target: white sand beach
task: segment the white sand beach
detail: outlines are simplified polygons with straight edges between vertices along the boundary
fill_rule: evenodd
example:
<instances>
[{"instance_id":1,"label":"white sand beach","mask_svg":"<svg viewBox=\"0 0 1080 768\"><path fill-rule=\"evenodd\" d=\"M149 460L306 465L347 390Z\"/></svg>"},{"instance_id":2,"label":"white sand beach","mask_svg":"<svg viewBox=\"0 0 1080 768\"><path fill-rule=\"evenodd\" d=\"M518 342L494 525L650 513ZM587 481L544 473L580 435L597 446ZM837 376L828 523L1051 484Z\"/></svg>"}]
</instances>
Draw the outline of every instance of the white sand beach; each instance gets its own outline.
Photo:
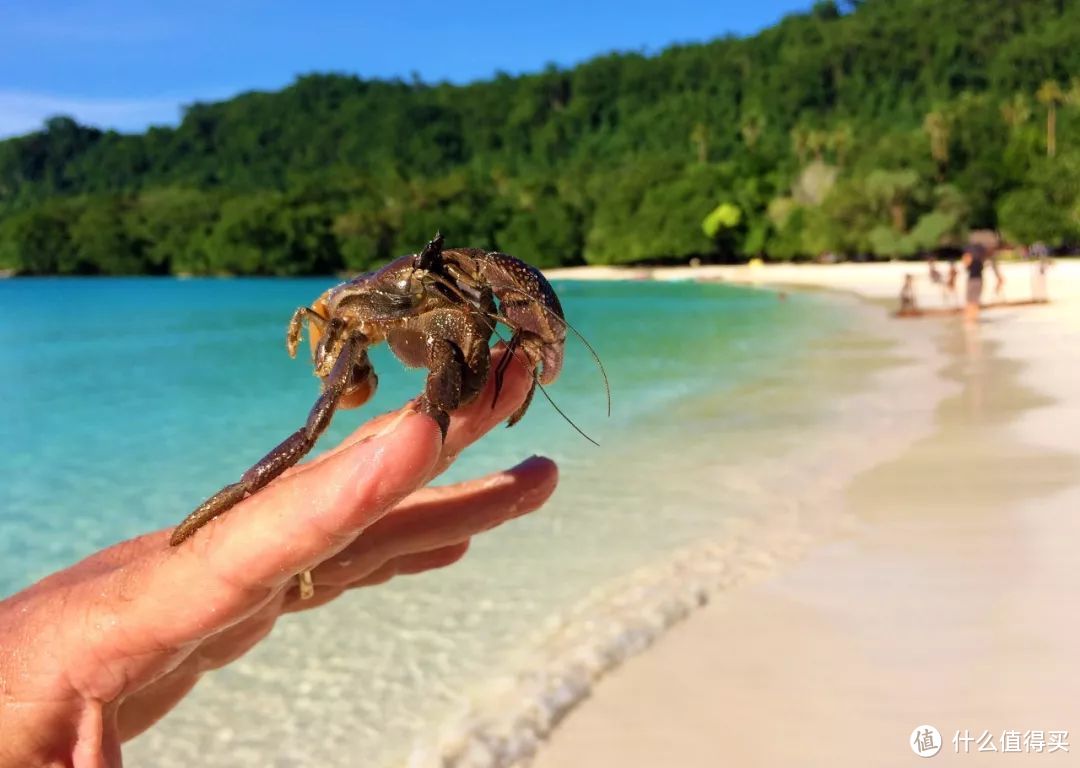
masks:
<instances>
[{"instance_id":1,"label":"white sand beach","mask_svg":"<svg viewBox=\"0 0 1080 768\"><path fill-rule=\"evenodd\" d=\"M957 317L893 321L919 324L947 356L941 375L956 386L934 411L934 428L898 456L858 475L845 491L846 509L858 523L814 546L805 557L750 585L725 591L645 651L600 681L590 698L561 721L534 764L543 768L669 766L909 765L918 761L910 742L916 726L936 726L943 742L936 760L966 764L1070 764L1080 750L1080 624L1073 606L1080 591L1080 516L1080 262L1058 262L1049 275L1050 305L987 310L976 327L965 327ZM616 270L595 267L557 272L557 277L579 279L699 279L849 291L869 299L896 299L904 273L916 273L920 304L937 307L942 299L917 263ZM1004 264L1007 300L1029 296L1029 265Z\"/></svg>"}]
</instances>

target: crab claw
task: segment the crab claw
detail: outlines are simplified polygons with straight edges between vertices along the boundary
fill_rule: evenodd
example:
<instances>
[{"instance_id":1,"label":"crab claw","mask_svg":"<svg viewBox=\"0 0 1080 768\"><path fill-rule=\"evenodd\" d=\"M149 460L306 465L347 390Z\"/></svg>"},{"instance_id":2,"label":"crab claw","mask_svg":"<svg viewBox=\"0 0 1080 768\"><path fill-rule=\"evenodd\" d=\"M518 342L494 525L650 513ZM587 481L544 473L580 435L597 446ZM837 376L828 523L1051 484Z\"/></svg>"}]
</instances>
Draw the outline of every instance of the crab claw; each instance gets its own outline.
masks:
<instances>
[{"instance_id":1,"label":"crab claw","mask_svg":"<svg viewBox=\"0 0 1080 768\"><path fill-rule=\"evenodd\" d=\"M556 343L542 343L537 357L540 368L539 382L546 385L554 382L560 374L563 366L565 337Z\"/></svg>"},{"instance_id":2,"label":"crab claw","mask_svg":"<svg viewBox=\"0 0 1080 768\"><path fill-rule=\"evenodd\" d=\"M554 382L561 372L567 328L560 302L553 288L540 271L528 264L505 254L496 252L487 254L479 260L482 274L500 303L501 314L518 338L514 346L519 346L526 354L541 383L546 384Z\"/></svg>"},{"instance_id":3,"label":"crab claw","mask_svg":"<svg viewBox=\"0 0 1080 768\"><path fill-rule=\"evenodd\" d=\"M378 380L365 349L356 359L338 404L342 408L356 408L368 402L377 390Z\"/></svg>"},{"instance_id":4,"label":"crab claw","mask_svg":"<svg viewBox=\"0 0 1080 768\"><path fill-rule=\"evenodd\" d=\"M478 257L476 261L481 276L499 302L500 316L513 331L509 346L515 356L524 357L533 376L533 384L523 404L508 420L509 427L516 424L523 416L530 404L537 384L550 384L556 380L562 369L567 326L561 305L553 288L540 271L528 264L506 254L494 252Z\"/></svg>"}]
</instances>

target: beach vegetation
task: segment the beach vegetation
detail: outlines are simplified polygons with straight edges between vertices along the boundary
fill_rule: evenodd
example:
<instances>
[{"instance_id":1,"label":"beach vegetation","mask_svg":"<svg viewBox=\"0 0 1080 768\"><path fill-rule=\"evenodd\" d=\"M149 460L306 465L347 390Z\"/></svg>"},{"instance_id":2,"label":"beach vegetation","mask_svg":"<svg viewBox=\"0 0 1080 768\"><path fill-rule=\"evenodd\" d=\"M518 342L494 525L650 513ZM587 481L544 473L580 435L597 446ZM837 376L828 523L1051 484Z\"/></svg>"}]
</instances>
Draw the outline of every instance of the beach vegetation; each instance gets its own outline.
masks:
<instances>
[{"instance_id":1,"label":"beach vegetation","mask_svg":"<svg viewBox=\"0 0 1080 768\"><path fill-rule=\"evenodd\" d=\"M657 54L611 53L571 66L459 85L324 74L305 75L282 91L244 93L222 102L190 104L178 125L124 135L55 116L34 133L0 142L0 267L28 274L227 274L294 275L370 269L399 254L416 250L439 228L455 243L503 250L541 266L663 261L814 258L820 255L906 257L961 244L968 229L998 229L1016 241L1044 240L1068 247L1080 239L1080 0L866 0L837 3L825 0L751 37L673 46Z\"/></svg>"}]
</instances>

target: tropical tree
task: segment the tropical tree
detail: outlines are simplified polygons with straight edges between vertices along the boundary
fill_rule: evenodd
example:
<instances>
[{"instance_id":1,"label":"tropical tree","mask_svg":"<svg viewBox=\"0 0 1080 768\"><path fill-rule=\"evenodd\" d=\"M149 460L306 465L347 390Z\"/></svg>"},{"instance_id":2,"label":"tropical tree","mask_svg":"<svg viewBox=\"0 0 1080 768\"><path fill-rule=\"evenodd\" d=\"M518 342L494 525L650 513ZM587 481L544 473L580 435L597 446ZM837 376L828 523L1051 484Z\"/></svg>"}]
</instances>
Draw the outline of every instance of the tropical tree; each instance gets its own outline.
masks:
<instances>
[{"instance_id":1,"label":"tropical tree","mask_svg":"<svg viewBox=\"0 0 1080 768\"><path fill-rule=\"evenodd\" d=\"M708 156L708 130L704 123L699 122L695 124L690 136L691 142L695 148L696 158L698 163L703 163L707 162Z\"/></svg>"},{"instance_id":2,"label":"tropical tree","mask_svg":"<svg viewBox=\"0 0 1080 768\"><path fill-rule=\"evenodd\" d=\"M946 112L940 108L927 113L923 121L923 129L929 138L931 155L937 167L938 178L943 179L948 165L949 157L950 119Z\"/></svg>"},{"instance_id":3,"label":"tropical tree","mask_svg":"<svg viewBox=\"0 0 1080 768\"><path fill-rule=\"evenodd\" d=\"M1029 101L1028 96L1022 93L1016 93L1008 100L1003 102L1000 109L1003 121L1011 130L1015 130L1026 123L1031 118L1031 107Z\"/></svg>"},{"instance_id":4,"label":"tropical tree","mask_svg":"<svg viewBox=\"0 0 1080 768\"><path fill-rule=\"evenodd\" d=\"M966 227L1024 226L1024 215L1053 223L1061 242L1079 242L1080 80L1066 84L1065 74L1080 75L1080 3L1076 0L864 0L846 0L787 18L754 36L675 46L653 54L614 52L571 67L458 84L308 74L280 91L252 93L187 108L180 125L124 134L81 126L69 117L50 120L38 131L0 142L0 268L32 273L57 271L294 274L370 268L419 246L440 228L453 243L505 249L541 264L681 259L728 250L794 259L823 250L890 255L956 242ZM719 240L702 232L702 220L723 201L738 208L741 220ZM963 206L955 206L935 191L946 177Z\"/></svg>"},{"instance_id":5,"label":"tropical tree","mask_svg":"<svg viewBox=\"0 0 1080 768\"><path fill-rule=\"evenodd\" d=\"M6 260L13 264L16 270L25 274L55 274L69 268L76 262L76 252L72 242L70 230L72 216L69 210L53 206L34 209L17 214L4 223Z\"/></svg>"},{"instance_id":6,"label":"tropical tree","mask_svg":"<svg viewBox=\"0 0 1080 768\"><path fill-rule=\"evenodd\" d=\"M1036 188L1026 187L1014 191L1003 197L998 206L998 216L1001 229L1008 239L1021 243L1032 243L1040 241L1057 244L1071 235L1075 235L1075 228L1071 227L1068 218L1059 208L1055 207L1044 191Z\"/></svg>"},{"instance_id":7,"label":"tropical tree","mask_svg":"<svg viewBox=\"0 0 1080 768\"><path fill-rule=\"evenodd\" d=\"M711 211L702 222L702 229L706 236L715 242L720 253L729 256L734 252L736 234L743 222L742 210L736 205L730 202L723 202Z\"/></svg>"},{"instance_id":8,"label":"tropical tree","mask_svg":"<svg viewBox=\"0 0 1080 768\"><path fill-rule=\"evenodd\" d=\"M1064 93L1056 80L1047 80L1041 85L1036 94L1036 98L1047 108L1047 128L1046 149L1048 157L1054 157L1056 153L1056 113L1057 105L1063 101Z\"/></svg>"},{"instance_id":9,"label":"tropical tree","mask_svg":"<svg viewBox=\"0 0 1080 768\"><path fill-rule=\"evenodd\" d=\"M894 232L903 233L907 230L908 207L919 184L919 178L916 172L909 169L893 171L879 169L870 173L865 180L865 189L868 196L888 212L891 226Z\"/></svg>"},{"instance_id":10,"label":"tropical tree","mask_svg":"<svg viewBox=\"0 0 1080 768\"><path fill-rule=\"evenodd\" d=\"M747 114L743 117L740 123L740 135L747 149L753 150L765 128L765 119L760 112L753 111Z\"/></svg>"},{"instance_id":11,"label":"tropical tree","mask_svg":"<svg viewBox=\"0 0 1080 768\"><path fill-rule=\"evenodd\" d=\"M842 122L829 132L828 139L828 145L838 165L843 166L855 145L855 138L854 131L850 123L846 122Z\"/></svg>"}]
</instances>

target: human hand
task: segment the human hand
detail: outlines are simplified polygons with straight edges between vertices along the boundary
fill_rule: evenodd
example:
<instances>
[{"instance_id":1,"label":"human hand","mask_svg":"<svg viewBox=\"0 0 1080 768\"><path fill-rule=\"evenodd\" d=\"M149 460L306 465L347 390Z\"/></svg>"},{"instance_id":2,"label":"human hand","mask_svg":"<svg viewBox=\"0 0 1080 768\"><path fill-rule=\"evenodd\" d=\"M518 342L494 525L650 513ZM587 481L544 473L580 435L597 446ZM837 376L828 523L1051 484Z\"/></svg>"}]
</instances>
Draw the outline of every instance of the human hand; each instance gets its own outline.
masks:
<instances>
[{"instance_id":1,"label":"human hand","mask_svg":"<svg viewBox=\"0 0 1080 768\"><path fill-rule=\"evenodd\" d=\"M295 468L206 527L178 548L168 547L169 530L154 532L110 547L0 603L0 768L63 765L79 768L119 767L121 744L151 726L182 699L204 673L234 661L266 637L281 614L322 606L351 588L382 583L399 574L411 574L447 565L464 556L471 536L541 506L555 489L558 471L551 461L535 457L509 470L472 481L439 488L422 488L474 441L511 414L523 400L530 382L525 367L514 361L508 368L498 402L492 407L494 376L478 400L454 414L444 443L434 421L407 408L370 421L325 455ZM312 599L300 600L295 574L311 568L316 591Z\"/></svg>"}]
</instances>

